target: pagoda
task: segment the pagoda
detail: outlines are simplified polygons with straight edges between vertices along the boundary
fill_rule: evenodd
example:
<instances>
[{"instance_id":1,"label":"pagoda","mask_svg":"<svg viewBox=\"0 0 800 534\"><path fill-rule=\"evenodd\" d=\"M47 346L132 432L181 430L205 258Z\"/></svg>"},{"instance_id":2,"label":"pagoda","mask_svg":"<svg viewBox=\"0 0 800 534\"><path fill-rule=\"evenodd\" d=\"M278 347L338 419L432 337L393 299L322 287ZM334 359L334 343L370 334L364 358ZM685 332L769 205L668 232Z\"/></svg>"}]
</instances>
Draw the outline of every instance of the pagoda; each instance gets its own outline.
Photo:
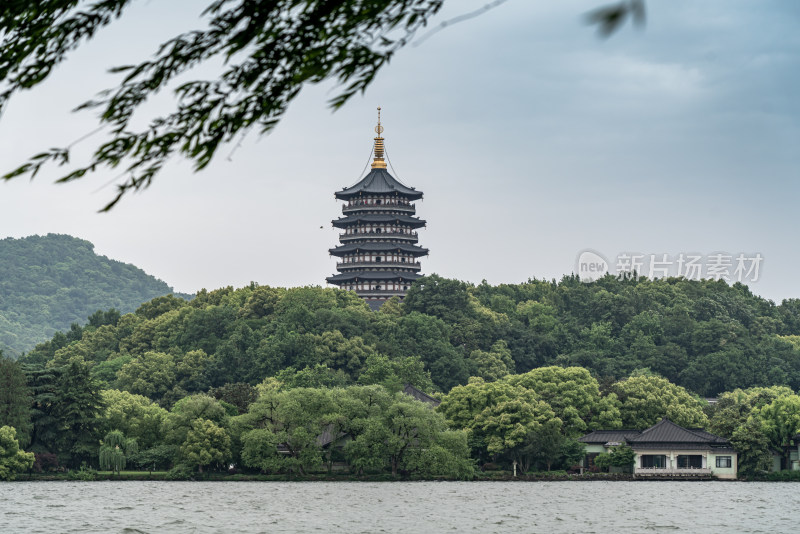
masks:
<instances>
[{"instance_id":1,"label":"pagoda","mask_svg":"<svg viewBox=\"0 0 800 534\"><path fill-rule=\"evenodd\" d=\"M417 245L418 237L416 230L425 226L426 222L415 216L415 205L412 201L422 199L423 193L401 183L388 172L384 154L383 128L380 121L380 108L378 108L378 124L375 129L378 136L374 138L373 159L370 172L356 184L335 193L335 198L345 202L342 208L343 216L332 221L333 226L343 230L339 237L340 245L329 250L330 254L338 258L337 268L338 274L328 277L326 281L343 289L353 291L366 300L372 309L377 309L391 297L403 298L413 281L421 277L419 258L428 254L428 250Z\"/></svg>"}]
</instances>

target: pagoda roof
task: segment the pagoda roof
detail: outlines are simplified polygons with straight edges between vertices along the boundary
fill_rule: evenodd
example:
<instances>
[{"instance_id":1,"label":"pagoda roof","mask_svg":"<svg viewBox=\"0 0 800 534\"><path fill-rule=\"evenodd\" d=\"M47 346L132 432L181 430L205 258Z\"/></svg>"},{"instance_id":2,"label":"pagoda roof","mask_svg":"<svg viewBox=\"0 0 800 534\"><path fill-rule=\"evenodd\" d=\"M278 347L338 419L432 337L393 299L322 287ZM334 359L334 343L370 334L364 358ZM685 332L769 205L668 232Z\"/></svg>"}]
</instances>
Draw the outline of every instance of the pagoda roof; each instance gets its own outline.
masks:
<instances>
[{"instance_id":1,"label":"pagoda roof","mask_svg":"<svg viewBox=\"0 0 800 534\"><path fill-rule=\"evenodd\" d=\"M356 184L335 193L336 198L342 200L347 200L360 195L383 195L396 194L410 200L422 199L423 193L414 189L413 187L407 187L394 178L385 168L373 168L369 173Z\"/></svg>"},{"instance_id":2,"label":"pagoda roof","mask_svg":"<svg viewBox=\"0 0 800 534\"><path fill-rule=\"evenodd\" d=\"M356 271L336 274L325 279L330 283L353 281L357 279L366 280L389 280L398 279L414 281L423 276L418 274L410 272L392 270L390 271Z\"/></svg>"},{"instance_id":3,"label":"pagoda roof","mask_svg":"<svg viewBox=\"0 0 800 534\"><path fill-rule=\"evenodd\" d=\"M353 215L336 219L332 221L333 227L346 227L360 223L380 223L399 222L414 228L425 227L426 221L418 218L406 215L378 214L364 214L362 215Z\"/></svg>"},{"instance_id":4,"label":"pagoda roof","mask_svg":"<svg viewBox=\"0 0 800 534\"><path fill-rule=\"evenodd\" d=\"M395 251L404 252L417 256L424 256L428 254L428 249L414 245L402 243L382 242L368 242L366 243L355 243L342 245L328 250L331 254L336 256L344 254L362 251L367 251L372 252L376 251L380 252L385 251L391 252Z\"/></svg>"}]
</instances>

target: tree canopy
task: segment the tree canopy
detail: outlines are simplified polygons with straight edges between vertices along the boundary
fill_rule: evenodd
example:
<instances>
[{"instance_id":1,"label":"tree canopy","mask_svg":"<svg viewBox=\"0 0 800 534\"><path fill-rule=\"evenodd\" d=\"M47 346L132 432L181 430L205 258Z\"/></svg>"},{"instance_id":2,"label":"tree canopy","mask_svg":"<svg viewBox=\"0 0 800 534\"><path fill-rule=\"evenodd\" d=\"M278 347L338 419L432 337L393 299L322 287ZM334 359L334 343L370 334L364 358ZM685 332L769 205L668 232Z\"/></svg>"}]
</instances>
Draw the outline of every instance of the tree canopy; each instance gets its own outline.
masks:
<instances>
[{"instance_id":1,"label":"tree canopy","mask_svg":"<svg viewBox=\"0 0 800 534\"><path fill-rule=\"evenodd\" d=\"M97 147L89 163L72 169L59 180L69 182L101 167L115 168L121 165L126 173L115 198L105 208L111 208L126 192L147 186L174 153L193 161L197 170L207 166L220 145L251 129L268 133L284 114L288 106L305 85L335 79L340 89L330 102L335 109L368 86L378 72L441 7L443 0L350 0L336 3L322 0L280 0L268 3L239 0L213 0L202 10L201 28L177 35L159 46L152 59L113 69L123 77L118 86L83 104L83 108L96 109L109 137ZM75 49L128 10L131 0L95 2L79 1L13 2L0 10L0 59L0 112L14 93L39 85ZM173 112L151 119L145 128L137 129L131 119L151 95L168 88L174 91L176 102ZM35 156L27 163L6 175L6 179L25 174L35 175L44 162L69 163L69 148L59 148ZM221 61L225 64L218 77L177 82L178 77L205 63Z\"/></svg>"},{"instance_id":2,"label":"tree canopy","mask_svg":"<svg viewBox=\"0 0 800 534\"><path fill-rule=\"evenodd\" d=\"M354 95L365 90L400 48L408 44L440 9L445 0L277 0L269 3L243 0L208 0L202 8L197 29L178 34L158 46L150 59L113 68L119 83L84 103L79 109L96 109L105 138L94 149L88 164L71 167L58 181L68 183L100 168L123 169L117 195L104 208L109 210L127 192L148 186L170 157L177 155L193 162L196 169L202 169L212 160L219 146L253 130L263 134L273 129L305 86L331 80L338 87L329 105L338 109ZM102 2L49 0L37 2L6 2L0 12L0 114L14 94L40 85L71 53L128 11L133 0L107 0ZM596 10L587 18L607 36L629 15L643 21L643 0L631 0ZM70 165L70 146L43 151L3 177L9 179L26 174L35 176L44 163ZM140 127L142 110L153 95L167 90L174 92L174 108L162 116L151 117ZM198 79L192 71L206 65L222 65L211 78ZM504 2L500 1L458 18L462 20Z\"/></svg>"}]
</instances>

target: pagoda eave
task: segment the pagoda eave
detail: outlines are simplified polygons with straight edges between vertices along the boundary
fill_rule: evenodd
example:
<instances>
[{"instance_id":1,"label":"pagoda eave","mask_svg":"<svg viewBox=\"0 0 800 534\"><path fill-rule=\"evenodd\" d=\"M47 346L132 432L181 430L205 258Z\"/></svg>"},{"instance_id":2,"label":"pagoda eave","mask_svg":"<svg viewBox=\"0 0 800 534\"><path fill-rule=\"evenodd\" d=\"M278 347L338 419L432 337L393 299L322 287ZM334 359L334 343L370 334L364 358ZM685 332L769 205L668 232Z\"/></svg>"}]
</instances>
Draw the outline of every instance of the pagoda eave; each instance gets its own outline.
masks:
<instances>
[{"instance_id":1,"label":"pagoda eave","mask_svg":"<svg viewBox=\"0 0 800 534\"><path fill-rule=\"evenodd\" d=\"M369 242L361 244L345 244L328 250L331 255L340 257L348 254L369 253L381 253L385 254L400 253L404 253L416 257L420 257L428 255L429 249L415 245L387 242Z\"/></svg>"},{"instance_id":2,"label":"pagoda eave","mask_svg":"<svg viewBox=\"0 0 800 534\"><path fill-rule=\"evenodd\" d=\"M387 281L400 280L415 281L423 276L419 274L410 272L394 271L355 271L351 272L340 273L326 278L326 282L336 285L343 283L360 280L380 280Z\"/></svg>"},{"instance_id":3,"label":"pagoda eave","mask_svg":"<svg viewBox=\"0 0 800 534\"><path fill-rule=\"evenodd\" d=\"M403 215L367 214L361 214L359 215L353 215L336 219L331 221L332 225L337 228L345 228L361 224L392 223L406 226L410 228L420 228L426 226L426 221L415 217Z\"/></svg>"}]
</instances>

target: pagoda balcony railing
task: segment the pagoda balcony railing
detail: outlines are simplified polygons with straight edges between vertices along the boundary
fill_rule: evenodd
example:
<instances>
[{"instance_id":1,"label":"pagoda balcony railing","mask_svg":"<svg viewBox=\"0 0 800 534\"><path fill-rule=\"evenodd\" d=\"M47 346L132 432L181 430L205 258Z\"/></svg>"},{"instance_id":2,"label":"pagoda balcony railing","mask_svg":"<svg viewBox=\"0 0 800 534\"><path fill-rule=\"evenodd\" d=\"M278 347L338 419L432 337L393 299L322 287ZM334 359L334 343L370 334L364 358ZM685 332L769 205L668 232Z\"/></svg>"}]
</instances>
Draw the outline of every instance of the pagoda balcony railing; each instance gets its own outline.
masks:
<instances>
[{"instance_id":1,"label":"pagoda balcony railing","mask_svg":"<svg viewBox=\"0 0 800 534\"><path fill-rule=\"evenodd\" d=\"M359 261L355 262L340 262L336 264L337 270L345 269L364 268L400 268L418 271L422 268L420 262L383 261L378 262L372 261Z\"/></svg>"},{"instance_id":2,"label":"pagoda balcony railing","mask_svg":"<svg viewBox=\"0 0 800 534\"><path fill-rule=\"evenodd\" d=\"M355 202L343 205L342 210L343 214L351 213L357 211L401 211L409 213L415 213L415 204L409 203L405 203L385 202L381 204L368 203L364 202Z\"/></svg>"},{"instance_id":3,"label":"pagoda balcony railing","mask_svg":"<svg viewBox=\"0 0 800 534\"><path fill-rule=\"evenodd\" d=\"M377 232L373 231L364 231L352 233L346 233L340 234L340 242L347 240L363 239L367 238L374 239L376 238L381 239L402 239L416 242L418 240L418 236L417 232L404 233L400 232Z\"/></svg>"}]
</instances>

